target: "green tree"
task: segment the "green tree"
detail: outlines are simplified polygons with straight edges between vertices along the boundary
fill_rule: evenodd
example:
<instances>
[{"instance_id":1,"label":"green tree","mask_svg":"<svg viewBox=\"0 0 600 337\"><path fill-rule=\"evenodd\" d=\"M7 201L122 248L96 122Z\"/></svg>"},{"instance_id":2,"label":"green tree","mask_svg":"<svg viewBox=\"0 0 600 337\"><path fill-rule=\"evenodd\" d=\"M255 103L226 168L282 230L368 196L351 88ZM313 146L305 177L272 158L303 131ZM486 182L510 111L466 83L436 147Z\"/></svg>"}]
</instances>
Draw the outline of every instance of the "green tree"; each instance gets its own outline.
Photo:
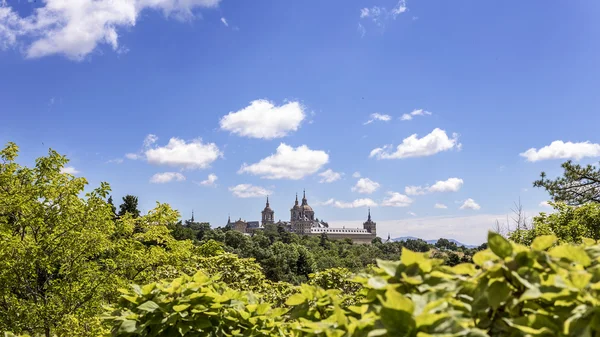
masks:
<instances>
[{"instance_id":1,"label":"green tree","mask_svg":"<svg viewBox=\"0 0 600 337\"><path fill-rule=\"evenodd\" d=\"M569 205L581 205L590 202L600 203L600 170L594 166L588 165L584 167L578 164L573 164L571 160L561 164L564 171L563 176L552 180L547 178L545 172L541 173L540 179L534 182L532 186L545 188L550 195L553 201L558 202L563 202Z\"/></svg>"},{"instance_id":2,"label":"green tree","mask_svg":"<svg viewBox=\"0 0 600 337\"><path fill-rule=\"evenodd\" d=\"M510 233L509 238L514 241L526 245L530 245L536 237L550 234L554 235L561 241L566 242L577 243L581 242L583 238L588 238L596 240L600 240L600 203L588 203L581 206L571 206L561 203L551 203L556 212L549 214L543 213L533 218L533 225L531 229L516 230Z\"/></svg>"},{"instance_id":3,"label":"green tree","mask_svg":"<svg viewBox=\"0 0 600 337\"><path fill-rule=\"evenodd\" d=\"M140 212L138 208L138 198L135 196L131 195L127 195L123 198L123 202L119 207L119 211L118 215L123 216L127 213L131 214L133 218L136 218L140 216Z\"/></svg>"},{"instance_id":4,"label":"green tree","mask_svg":"<svg viewBox=\"0 0 600 337\"><path fill-rule=\"evenodd\" d=\"M108 201L107 201L111 208L112 213L116 216L117 215L116 212L116 206L114 205L112 196L113 195L109 196Z\"/></svg>"},{"instance_id":5,"label":"green tree","mask_svg":"<svg viewBox=\"0 0 600 337\"><path fill-rule=\"evenodd\" d=\"M107 256L108 252L114 247L110 239L115 228L111 206L105 201L110 189L106 183L80 198L88 181L84 179L60 172L68 160L53 150L45 157L38 158L34 168L22 167L15 162L19 148L13 143L9 143L0 153L0 231L0 329L49 336L68 332L78 336L88 333L102 302L112 291L117 277L114 272L117 267Z\"/></svg>"}]
</instances>

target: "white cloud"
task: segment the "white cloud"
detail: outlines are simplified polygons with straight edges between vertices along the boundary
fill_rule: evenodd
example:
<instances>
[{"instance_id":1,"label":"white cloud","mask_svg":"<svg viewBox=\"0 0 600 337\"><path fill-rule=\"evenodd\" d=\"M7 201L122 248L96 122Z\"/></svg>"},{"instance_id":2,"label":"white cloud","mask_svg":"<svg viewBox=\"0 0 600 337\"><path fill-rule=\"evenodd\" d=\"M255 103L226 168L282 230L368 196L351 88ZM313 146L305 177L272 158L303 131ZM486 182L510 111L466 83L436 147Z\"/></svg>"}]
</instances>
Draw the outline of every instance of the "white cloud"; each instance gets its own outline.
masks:
<instances>
[{"instance_id":1,"label":"white cloud","mask_svg":"<svg viewBox=\"0 0 600 337\"><path fill-rule=\"evenodd\" d=\"M586 157L600 157L600 144L596 143L592 143L588 141L576 143L570 142L565 142L558 140L553 142L549 145L539 149L532 148L520 154L520 156L525 157L527 161L534 162L542 160L557 159L571 159L580 160Z\"/></svg>"},{"instance_id":2,"label":"white cloud","mask_svg":"<svg viewBox=\"0 0 600 337\"><path fill-rule=\"evenodd\" d=\"M341 178L341 174L330 169L329 169L325 171L317 174L323 178L318 182L323 183L330 183L338 180Z\"/></svg>"},{"instance_id":3,"label":"white cloud","mask_svg":"<svg viewBox=\"0 0 600 337\"><path fill-rule=\"evenodd\" d=\"M422 195L426 194L427 190L420 186L406 186L405 189L405 193L408 195Z\"/></svg>"},{"instance_id":4,"label":"white cloud","mask_svg":"<svg viewBox=\"0 0 600 337\"><path fill-rule=\"evenodd\" d=\"M380 184L368 178L362 178L357 181L357 182L355 186L351 188L352 191L357 192L363 194L370 194L376 191L380 186Z\"/></svg>"},{"instance_id":5,"label":"white cloud","mask_svg":"<svg viewBox=\"0 0 600 337\"><path fill-rule=\"evenodd\" d=\"M395 20L399 14L404 13L408 11L406 4L406 0L399 0L397 4L390 10L385 7L375 6L368 8L367 7L360 9L360 13L359 16L360 20L371 20L377 27L384 28L385 24L388 20ZM359 22L359 32L361 32L361 36L365 36L366 30Z\"/></svg>"},{"instance_id":6,"label":"white cloud","mask_svg":"<svg viewBox=\"0 0 600 337\"><path fill-rule=\"evenodd\" d=\"M203 169L209 167L209 165L223 155L215 143L203 143L201 139L196 139L189 142L176 138L171 138L166 146L162 147L156 147L147 149L144 153L147 160L151 164L172 166L179 167L186 169Z\"/></svg>"},{"instance_id":7,"label":"white cloud","mask_svg":"<svg viewBox=\"0 0 600 337\"><path fill-rule=\"evenodd\" d=\"M158 173L153 175L150 180L151 183L161 184L162 183L167 183L173 181L182 181L186 180L185 176L182 174L178 172L164 172L162 173Z\"/></svg>"},{"instance_id":8,"label":"white cloud","mask_svg":"<svg viewBox=\"0 0 600 337\"><path fill-rule=\"evenodd\" d=\"M405 187L405 193L409 195L423 195L427 193L444 192L455 192L459 190L464 183L462 179L458 178L450 178L444 181L437 181L431 186L424 186L426 187L418 186L409 186Z\"/></svg>"},{"instance_id":9,"label":"white cloud","mask_svg":"<svg viewBox=\"0 0 600 337\"><path fill-rule=\"evenodd\" d=\"M266 196L272 194L272 191L259 186L254 186L250 184L240 184L233 187L228 188L236 197L243 198L261 197Z\"/></svg>"},{"instance_id":10,"label":"white cloud","mask_svg":"<svg viewBox=\"0 0 600 337\"><path fill-rule=\"evenodd\" d=\"M0 47L22 46L27 58L36 58L56 54L61 54L72 60L81 60L87 55L93 52L99 44L107 44L115 51L124 50L118 45L119 30L134 26L141 12L147 9L162 11L166 17L173 17L184 20L194 18L194 11L202 7L206 8L215 7L219 4L220 0L125 0L118 1L110 0L44 0L41 7L36 7L31 15L23 17L4 1L0 1Z\"/></svg>"},{"instance_id":11,"label":"white cloud","mask_svg":"<svg viewBox=\"0 0 600 337\"><path fill-rule=\"evenodd\" d=\"M145 138L143 144L143 148L145 149L150 147L155 143L157 142L158 138L156 135L152 134L148 134Z\"/></svg>"},{"instance_id":12,"label":"white cloud","mask_svg":"<svg viewBox=\"0 0 600 337\"><path fill-rule=\"evenodd\" d=\"M428 188L429 192L455 192L459 190L463 184L463 180L459 178L450 178L444 181L437 181L435 184Z\"/></svg>"},{"instance_id":13,"label":"white cloud","mask_svg":"<svg viewBox=\"0 0 600 337\"><path fill-rule=\"evenodd\" d=\"M393 207L406 207L412 204L413 200L409 197L400 193L396 192L387 192L388 196L388 197L383 200L382 205L382 206Z\"/></svg>"},{"instance_id":14,"label":"white cloud","mask_svg":"<svg viewBox=\"0 0 600 337\"><path fill-rule=\"evenodd\" d=\"M72 174L70 175L75 175L79 173L80 173L80 171L71 166L66 166L68 167L63 167L60 171L61 173Z\"/></svg>"},{"instance_id":15,"label":"white cloud","mask_svg":"<svg viewBox=\"0 0 600 337\"><path fill-rule=\"evenodd\" d=\"M121 158L117 158L109 160L108 159L107 163L112 163L119 164L123 163L124 160Z\"/></svg>"},{"instance_id":16,"label":"white cloud","mask_svg":"<svg viewBox=\"0 0 600 337\"><path fill-rule=\"evenodd\" d=\"M394 17L394 18L398 15L406 12L408 9L406 5L406 0L399 0L397 4L392 10L392 14Z\"/></svg>"},{"instance_id":17,"label":"white cloud","mask_svg":"<svg viewBox=\"0 0 600 337\"><path fill-rule=\"evenodd\" d=\"M127 153L125 156L126 158L131 160L135 160L143 158L144 157L140 155L135 153Z\"/></svg>"},{"instance_id":18,"label":"white cloud","mask_svg":"<svg viewBox=\"0 0 600 337\"><path fill-rule=\"evenodd\" d=\"M353 201L349 202L338 201L333 199L330 199L323 203L321 204L326 205L332 205L333 207L346 209L347 208L373 207L378 206L376 205L378 204L371 199L367 198L363 198L361 199L357 199Z\"/></svg>"},{"instance_id":19,"label":"white cloud","mask_svg":"<svg viewBox=\"0 0 600 337\"><path fill-rule=\"evenodd\" d=\"M390 115L377 113L374 113L370 115L370 119L366 122L363 124L365 125L369 124L377 120L385 122L389 122L392 118Z\"/></svg>"},{"instance_id":20,"label":"white cloud","mask_svg":"<svg viewBox=\"0 0 600 337\"><path fill-rule=\"evenodd\" d=\"M434 206L434 208L439 209L446 209L448 208L445 204L437 203Z\"/></svg>"},{"instance_id":21,"label":"white cloud","mask_svg":"<svg viewBox=\"0 0 600 337\"><path fill-rule=\"evenodd\" d=\"M360 178L361 176L360 172L356 171L358 172L354 172L352 176L355 178Z\"/></svg>"},{"instance_id":22,"label":"white cloud","mask_svg":"<svg viewBox=\"0 0 600 337\"><path fill-rule=\"evenodd\" d=\"M478 210L481 208L479 204L476 203L473 199L469 198L467 199L466 199L460 208L461 209L465 209Z\"/></svg>"},{"instance_id":23,"label":"white cloud","mask_svg":"<svg viewBox=\"0 0 600 337\"><path fill-rule=\"evenodd\" d=\"M549 201L543 201L539 203L540 208L541 207L552 208L552 206L547 202Z\"/></svg>"},{"instance_id":24,"label":"white cloud","mask_svg":"<svg viewBox=\"0 0 600 337\"><path fill-rule=\"evenodd\" d=\"M280 106L276 106L271 102L267 100L255 100L250 103L250 105L238 111L229 113L221 118L220 123L221 130L226 130L238 135L253 138L271 139L284 137L291 132L296 131L306 116L303 106L298 102L290 102Z\"/></svg>"},{"instance_id":25,"label":"white cloud","mask_svg":"<svg viewBox=\"0 0 600 337\"><path fill-rule=\"evenodd\" d=\"M218 177L214 174L209 174L206 180L201 181L199 184L205 186L216 186L215 182L217 181Z\"/></svg>"},{"instance_id":26,"label":"white cloud","mask_svg":"<svg viewBox=\"0 0 600 337\"><path fill-rule=\"evenodd\" d=\"M415 157L430 156L440 152L447 151L455 148L460 149L461 145L458 141L458 136L456 133L452 135L452 138L449 138L444 130L437 128L422 138L417 138L417 134L413 134L403 140L402 144L397 145L395 152L390 152L392 146L390 145L375 149L370 152L370 157L375 157L378 159L394 159Z\"/></svg>"},{"instance_id":27,"label":"white cloud","mask_svg":"<svg viewBox=\"0 0 600 337\"><path fill-rule=\"evenodd\" d=\"M420 116L431 115L431 112L421 109L415 109L410 113L406 113L402 115L400 119L404 121L412 120L414 116Z\"/></svg>"},{"instance_id":28,"label":"white cloud","mask_svg":"<svg viewBox=\"0 0 600 337\"><path fill-rule=\"evenodd\" d=\"M227 27L229 26L228 22L227 22L226 18L223 17L220 19L223 24Z\"/></svg>"},{"instance_id":29,"label":"white cloud","mask_svg":"<svg viewBox=\"0 0 600 337\"><path fill-rule=\"evenodd\" d=\"M305 145L294 148L286 144L282 143L278 147L276 153L269 156L256 163L249 165L244 163L237 173L248 173L261 176L261 178L272 179L287 179L298 180L304 177L315 173L328 163L329 157L326 152L318 150L311 150Z\"/></svg>"},{"instance_id":30,"label":"white cloud","mask_svg":"<svg viewBox=\"0 0 600 337\"><path fill-rule=\"evenodd\" d=\"M417 216L417 214L413 212L409 211L408 213L407 211L407 214L413 216Z\"/></svg>"},{"instance_id":31,"label":"white cloud","mask_svg":"<svg viewBox=\"0 0 600 337\"><path fill-rule=\"evenodd\" d=\"M361 37L361 38L365 36L366 32L366 30L362 24L360 23L359 22L357 30L359 33Z\"/></svg>"}]
</instances>

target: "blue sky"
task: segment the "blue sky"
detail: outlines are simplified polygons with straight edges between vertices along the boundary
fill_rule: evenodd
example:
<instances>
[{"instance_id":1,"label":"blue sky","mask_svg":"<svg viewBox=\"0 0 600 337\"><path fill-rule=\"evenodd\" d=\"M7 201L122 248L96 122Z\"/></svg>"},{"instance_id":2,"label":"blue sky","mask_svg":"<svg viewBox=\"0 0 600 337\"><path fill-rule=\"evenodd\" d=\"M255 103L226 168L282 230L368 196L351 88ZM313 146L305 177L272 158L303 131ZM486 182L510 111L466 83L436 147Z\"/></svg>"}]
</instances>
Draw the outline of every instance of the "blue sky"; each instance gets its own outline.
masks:
<instances>
[{"instance_id":1,"label":"blue sky","mask_svg":"<svg viewBox=\"0 0 600 337\"><path fill-rule=\"evenodd\" d=\"M15 141L21 148L20 162L31 164L51 147L71 158L70 167L96 187L102 180L110 183L116 201L126 194L138 195L144 212L152 208L156 201L168 202L187 219L194 208L196 218L220 227L230 217L258 221L267 192L277 219L288 219L295 193L304 189L318 216L336 226L358 227L366 216L366 207L370 204L380 237L410 235L426 238L450 237L470 243L481 243L496 219L504 220L519 197L529 216L548 209L540 204L548 195L530 186L543 170L553 177L561 173L560 163L569 158L585 164L596 162L600 154L598 139L600 70L599 23L600 2L440 1L414 0L323 1L137 0L43 0L35 2L6 0L0 2L0 142Z\"/></svg>"}]
</instances>

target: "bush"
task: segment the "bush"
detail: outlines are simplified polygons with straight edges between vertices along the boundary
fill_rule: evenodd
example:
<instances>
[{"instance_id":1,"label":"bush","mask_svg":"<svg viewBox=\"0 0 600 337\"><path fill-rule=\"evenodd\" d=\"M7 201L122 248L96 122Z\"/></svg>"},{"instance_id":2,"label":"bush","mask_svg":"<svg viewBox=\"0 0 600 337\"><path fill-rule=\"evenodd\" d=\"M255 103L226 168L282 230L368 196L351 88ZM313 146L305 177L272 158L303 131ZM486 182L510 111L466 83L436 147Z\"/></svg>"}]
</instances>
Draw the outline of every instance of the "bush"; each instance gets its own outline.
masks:
<instances>
[{"instance_id":1,"label":"bush","mask_svg":"<svg viewBox=\"0 0 600 337\"><path fill-rule=\"evenodd\" d=\"M286 299L286 308L276 309L262 296L244 291L234 291L223 282L199 272L194 276L185 276L170 282L155 283L125 291L114 311L105 318L112 326L112 336L222 336L226 335L263 336L532 336L594 336L600 334L600 246L593 239L584 239L582 244L559 244L556 236L540 236L533 241L531 248L510 242L497 234L489 233L488 248L473 256L474 263L463 263L452 267L443 265L443 260L429 258L430 254L403 250L400 261L377 261L377 267L351 278L363 286L358 293L364 298L356 305L346 305L348 297L338 289L324 289L317 285L303 284ZM329 275L312 276L313 283L328 287L329 279L343 271L331 271Z\"/></svg>"}]
</instances>

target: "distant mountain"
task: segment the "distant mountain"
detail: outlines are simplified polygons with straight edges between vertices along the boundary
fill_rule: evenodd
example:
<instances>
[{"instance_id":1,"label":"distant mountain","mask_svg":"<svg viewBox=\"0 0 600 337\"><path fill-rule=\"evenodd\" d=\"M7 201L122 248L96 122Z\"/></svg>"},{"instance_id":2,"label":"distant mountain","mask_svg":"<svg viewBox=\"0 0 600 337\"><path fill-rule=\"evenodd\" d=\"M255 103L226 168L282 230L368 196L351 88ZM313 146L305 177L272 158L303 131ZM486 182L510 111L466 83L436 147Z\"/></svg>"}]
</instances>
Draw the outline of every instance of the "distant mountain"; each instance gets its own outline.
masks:
<instances>
[{"instance_id":1,"label":"distant mountain","mask_svg":"<svg viewBox=\"0 0 600 337\"><path fill-rule=\"evenodd\" d=\"M414 240L421 239L416 237L410 236L402 236L404 237L400 237L391 239L391 241L397 242L399 241ZM475 248L479 246L477 245L472 245L464 244L454 239L449 239L447 240L454 243L458 246L463 246L467 248ZM435 239L431 240L423 240L430 244L435 244L438 240L439 239Z\"/></svg>"}]
</instances>

